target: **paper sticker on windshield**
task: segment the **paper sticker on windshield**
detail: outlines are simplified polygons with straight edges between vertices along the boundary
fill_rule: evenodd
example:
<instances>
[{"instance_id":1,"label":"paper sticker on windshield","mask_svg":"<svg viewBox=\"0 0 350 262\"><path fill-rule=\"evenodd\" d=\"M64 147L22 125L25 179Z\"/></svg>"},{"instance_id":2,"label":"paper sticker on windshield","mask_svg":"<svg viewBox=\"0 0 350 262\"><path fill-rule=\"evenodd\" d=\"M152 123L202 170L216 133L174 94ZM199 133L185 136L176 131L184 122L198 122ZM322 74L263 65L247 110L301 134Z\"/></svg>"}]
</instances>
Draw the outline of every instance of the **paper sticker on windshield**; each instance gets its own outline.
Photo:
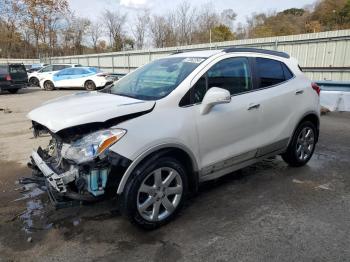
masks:
<instances>
[{"instance_id":1,"label":"paper sticker on windshield","mask_svg":"<svg viewBox=\"0 0 350 262\"><path fill-rule=\"evenodd\" d=\"M184 59L184 61L182 62L193 63L198 64L204 61L205 60L204 58L192 57L193 58L188 58Z\"/></svg>"}]
</instances>

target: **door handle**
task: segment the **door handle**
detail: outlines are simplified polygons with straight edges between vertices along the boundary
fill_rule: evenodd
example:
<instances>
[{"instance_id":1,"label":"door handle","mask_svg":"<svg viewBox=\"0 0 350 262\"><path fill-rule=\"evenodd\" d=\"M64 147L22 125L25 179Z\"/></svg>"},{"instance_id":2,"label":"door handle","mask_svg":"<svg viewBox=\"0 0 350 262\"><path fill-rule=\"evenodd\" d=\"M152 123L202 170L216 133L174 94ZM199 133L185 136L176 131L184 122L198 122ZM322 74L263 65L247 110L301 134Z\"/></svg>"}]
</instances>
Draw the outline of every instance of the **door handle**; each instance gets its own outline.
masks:
<instances>
[{"instance_id":1,"label":"door handle","mask_svg":"<svg viewBox=\"0 0 350 262\"><path fill-rule=\"evenodd\" d=\"M300 95L304 93L304 90L298 90L294 93L297 95Z\"/></svg>"},{"instance_id":2,"label":"door handle","mask_svg":"<svg viewBox=\"0 0 350 262\"><path fill-rule=\"evenodd\" d=\"M250 106L249 104L248 110L259 109L260 108L260 104L251 104Z\"/></svg>"}]
</instances>

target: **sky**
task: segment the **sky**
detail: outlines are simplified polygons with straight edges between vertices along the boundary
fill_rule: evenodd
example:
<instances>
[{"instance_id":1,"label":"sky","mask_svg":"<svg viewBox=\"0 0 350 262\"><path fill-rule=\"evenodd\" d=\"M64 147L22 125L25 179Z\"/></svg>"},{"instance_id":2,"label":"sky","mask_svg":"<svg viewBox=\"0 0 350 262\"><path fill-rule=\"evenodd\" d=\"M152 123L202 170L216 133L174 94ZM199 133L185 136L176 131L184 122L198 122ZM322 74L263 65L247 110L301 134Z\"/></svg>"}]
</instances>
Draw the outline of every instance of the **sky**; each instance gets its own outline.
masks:
<instances>
[{"instance_id":1,"label":"sky","mask_svg":"<svg viewBox=\"0 0 350 262\"><path fill-rule=\"evenodd\" d=\"M138 11L145 8L149 8L152 13L161 14L176 8L183 0L106 0L68 0L71 8L79 16L86 17L92 20L96 20L100 19L102 11L106 9L113 10L119 10L128 14L129 18L134 16ZM246 17L255 12L259 12L280 11L288 8L297 7L302 7L313 3L317 0L217 0L213 1L199 0L187 0L193 7L199 7L205 3L211 2L215 8L219 11L230 8L234 10L238 15L236 21L244 23L246 21Z\"/></svg>"}]
</instances>

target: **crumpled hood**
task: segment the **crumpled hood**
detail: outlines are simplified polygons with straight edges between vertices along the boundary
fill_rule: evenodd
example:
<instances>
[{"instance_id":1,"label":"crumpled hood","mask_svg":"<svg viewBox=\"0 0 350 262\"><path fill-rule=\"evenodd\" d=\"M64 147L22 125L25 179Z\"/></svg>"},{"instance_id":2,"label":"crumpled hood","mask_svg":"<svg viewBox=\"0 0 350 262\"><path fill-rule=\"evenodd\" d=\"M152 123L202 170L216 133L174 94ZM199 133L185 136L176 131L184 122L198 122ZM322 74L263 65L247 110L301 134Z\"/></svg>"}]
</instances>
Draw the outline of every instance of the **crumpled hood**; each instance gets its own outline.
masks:
<instances>
[{"instance_id":1,"label":"crumpled hood","mask_svg":"<svg viewBox=\"0 0 350 262\"><path fill-rule=\"evenodd\" d=\"M46 127L55 133L64 129L84 124L101 122L101 123L114 118L150 110L154 107L155 103L154 101L144 101L126 97L105 93L94 91L96 92L82 92L52 100L49 101L28 113L27 117L31 120L36 122Z\"/></svg>"}]
</instances>

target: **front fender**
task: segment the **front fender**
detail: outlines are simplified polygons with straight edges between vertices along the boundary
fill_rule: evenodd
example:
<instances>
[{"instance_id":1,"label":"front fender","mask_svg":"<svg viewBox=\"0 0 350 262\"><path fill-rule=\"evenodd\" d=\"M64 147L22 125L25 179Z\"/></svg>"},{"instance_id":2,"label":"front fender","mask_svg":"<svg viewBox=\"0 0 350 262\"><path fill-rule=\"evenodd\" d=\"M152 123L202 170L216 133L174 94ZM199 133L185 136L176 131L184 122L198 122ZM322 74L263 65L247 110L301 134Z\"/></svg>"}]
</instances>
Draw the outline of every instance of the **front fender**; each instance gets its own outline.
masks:
<instances>
[{"instance_id":1,"label":"front fender","mask_svg":"<svg viewBox=\"0 0 350 262\"><path fill-rule=\"evenodd\" d=\"M194 170L194 171L198 171L198 164L196 159L194 155L185 145L179 144L160 144L151 148L150 148L142 153L137 157L134 160L129 167L128 167L121 180L118 187L117 194L122 194L126 184L129 178L134 170L145 158L149 156L153 153L163 149L169 149L173 148L180 149L184 151L190 156Z\"/></svg>"}]
</instances>

